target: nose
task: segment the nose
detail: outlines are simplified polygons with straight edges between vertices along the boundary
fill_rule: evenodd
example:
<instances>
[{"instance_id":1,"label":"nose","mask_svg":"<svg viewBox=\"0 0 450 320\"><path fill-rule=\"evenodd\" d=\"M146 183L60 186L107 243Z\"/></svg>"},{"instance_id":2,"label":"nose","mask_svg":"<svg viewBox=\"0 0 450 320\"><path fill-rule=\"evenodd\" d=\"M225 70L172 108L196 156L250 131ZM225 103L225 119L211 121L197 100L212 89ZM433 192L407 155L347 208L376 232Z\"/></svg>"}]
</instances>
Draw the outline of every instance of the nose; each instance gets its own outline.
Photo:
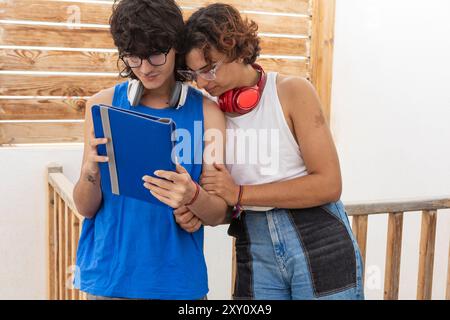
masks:
<instances>
[{"instance_id":1,"label":"nose","mask_svg":"<svg viewBox=\"0 0 450 320\"><path fill-rule=\"evenodd\" d=\"M147 60L143 59L142 62L141 66L139 68L139 72L143 74L149 74L154 68Z\"/></svg>"},{"instance_id":2,"label":"nose","mask_svg":"<svg viewBox=\"0 0 450 320\"><path fill-rule=\"evenodd\" d=\"M206 80L201 77L197 77L197 78L196 82L198 87L200 88L198 89L204 89L207 85L210 82Z\"/></svg>"}]
</instances>

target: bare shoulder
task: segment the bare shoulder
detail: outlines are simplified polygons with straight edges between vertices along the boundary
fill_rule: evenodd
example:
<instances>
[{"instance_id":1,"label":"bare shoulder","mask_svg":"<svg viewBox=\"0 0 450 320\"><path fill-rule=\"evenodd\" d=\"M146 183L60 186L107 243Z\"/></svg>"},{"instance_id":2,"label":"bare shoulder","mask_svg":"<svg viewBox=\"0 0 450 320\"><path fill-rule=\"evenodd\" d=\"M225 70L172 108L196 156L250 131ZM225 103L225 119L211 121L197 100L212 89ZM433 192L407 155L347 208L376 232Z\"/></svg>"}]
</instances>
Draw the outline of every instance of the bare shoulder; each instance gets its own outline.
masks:
<instances>
[{"instance_id":1,"label":"bare shoulder","mask_svg":"<svg viewBox=\"0 0 450 320\"><path fill-rule=\"evenodd\" d=\"M104 89L98 92L89 98L86 103L85 112L85 119L89 125L90 125L92 121L91 118L91 109L93 105L98 104L102 104L111 105L112 103L115 88L111 86L111 88Z\"/></svg>"},{"instance_id":2,"label":"bare shoulder","mask_svg":"<svg viewBox=\"0 0 450 320\"><path fill-rule=\"evenodd\" d=\"M302 77L294 76L279 75L277 81L277 88L280 102L287 114L294 118L295 116L312 114L316 115L322 112L322 108L319 97L316 90L312 84L308 79Z\"/></svg>"},{"instance_id":3,"label":"bare shoulder","mask_svg":"<svg viewBox=\"0 0 450 320\"><path fill-rule=\"evenodd\" d=\"M112 103L113 98L115 89L115 87L109 87L111 88L104 89L98 92L92 96L88 99L88 104L92 105L95 104L99 103L111 105Z\"/></svg>"},{"instance_id":4,"label":"bare shoulder","mask_svg":"<svg viewBox=\"0 0 450 320\"><path fill-rule=\"evenodd\" d=\"M292 76L284 75L280 74L277 79L277 87L280 99L284 99L285 97L289 98L302 97L311 99L312 98L316 98L317 96L316 90L309 80L303 77L296 76Z\"/></svg>"},{"instance_id":5,"label":"bare shoulder","mask_svg":"<svg viewBox=\"0 0 450 320\"><path fill-rule=\"evenodd\" d=\"M216 102L205 96L203 99L203 109L205 125L205 128L216 128L222 130L225 126L225 116L224 114L221 110Z\"/></svg>"}]
</instances>

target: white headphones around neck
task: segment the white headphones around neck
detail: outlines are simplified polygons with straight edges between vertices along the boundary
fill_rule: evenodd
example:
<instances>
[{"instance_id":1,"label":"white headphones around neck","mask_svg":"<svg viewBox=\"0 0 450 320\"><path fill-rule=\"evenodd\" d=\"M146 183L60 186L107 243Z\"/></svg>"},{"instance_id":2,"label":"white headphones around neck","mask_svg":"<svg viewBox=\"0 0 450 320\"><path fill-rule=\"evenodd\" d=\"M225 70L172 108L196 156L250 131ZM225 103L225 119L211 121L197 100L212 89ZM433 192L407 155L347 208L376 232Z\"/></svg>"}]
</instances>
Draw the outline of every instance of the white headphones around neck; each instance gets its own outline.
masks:
<instances>
[{"instance_id":1,"label":"white headphones around neck","mask_svg":"<svg viewBox=\"0 0 450 320\"><path fill-rule=\"evenodd\" d=\"M189 85L180 81L176 81L176 82L169 101L169 106L174 108L177 110L185 104L188 92ZM133 108L139 104L142 97L144 91L144 87L141 81L134 79L129 79L128 84L127 93L128 101Z\"/></svg>"}]
</instances>

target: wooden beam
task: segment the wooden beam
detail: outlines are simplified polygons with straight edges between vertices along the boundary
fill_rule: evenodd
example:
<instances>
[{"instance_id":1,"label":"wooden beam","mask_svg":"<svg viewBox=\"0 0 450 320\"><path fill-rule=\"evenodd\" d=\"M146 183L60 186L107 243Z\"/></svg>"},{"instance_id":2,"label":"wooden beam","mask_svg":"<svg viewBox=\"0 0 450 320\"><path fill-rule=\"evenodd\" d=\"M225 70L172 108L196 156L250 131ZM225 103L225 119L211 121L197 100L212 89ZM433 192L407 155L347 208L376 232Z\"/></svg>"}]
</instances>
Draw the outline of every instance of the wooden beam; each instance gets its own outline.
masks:
<instances>
[{"instance_id":1,"label":"wooden beam","mask_svg":"<svg viewBox=\"0 0 450 320\"><path fill-rule=\"evenodd\" d=\"M9 146L18 144L35 143L75 143L73 142L81 143L84 141L83 134L83 122L64 122L60 123L44 122L4 123L0 123L0 146Z\"/></svg>"},{"instance_id":2,"label":"wooden beam","mask_svg":"<svg viewBox=\"0 0 450 320\"><path fill-rule=\"evenodd\" d=\"M16 75L0 74L0 82L2 85L0 88L0 95L11 96L57 96L82 97L91 96L104 89L112 87L118 83L126 80L113 76L88 76L78 75L74 76L58 75L43 75L25 74Z\"/></svg>"},{"instance_id":3,"label":"wooden beam","mask_svg":"<svg viewBox=\"0 0 450 320\"><path fill-rule=\"evenodd\" d=\"M88 27L84 27L76 29L70 29L66 27L58 26L29 25L11 24L0 25L3 30L3 45L26 46L63 47L74 48L83 48L114 49L115 47L109 29L103 29ZM305 38L300 38L268 36L261 35L261 40L262 54L274 55L309 56L309 39Z\"/></svg>"},{"instance_id":4,"label":"wooden beam","mask_svg":"<svg viewBox=\"0 0 450 320\"><path fill-rule=\"evenodd\" d=\"M67 1L63 1L41 0L37 2L34 0L22 0L18 1L7 1L2 5L0 1L0 9L3 9L2 20L20 20L59 23L77 23L97 25L109 25L109 19L112 13L112 6L95 3L75 3ZM256 4L257 11L263 12L265 14L258 14L241 10L242 16L257 22L259 27L259 32L266 32L288 34L308 34L310 18L307 14L306 5L309 0L301 0L304 4L303 13L306 16L288 15L298 9L300 0L296 0L298 6L293 6L294 2L282 4L277 8L282 12L277 12L277 15L269 15L271 2L264 5ZM185 7L182 11L185 20L189 18L196 9L194 8ZM242 8L239 1L235 1L238 8ZM278 1L272 1L279 5ZM285 16L282 11L285 11Z\"/></svg>"},{"instance_id":5,"label":"wooden beam","mask_svg":"<svg viewBox=\"0 0 450 320\"><path fill-rule=\"evenodd\" d=\"M312 0L312 28L311 51L311 80L317 91L322 104L325 116L330 123L331 103L332 77L333 62L334 40L335 8L335 0Z\"/></svg>"},{"instance_id":6,"label":"wooden beam","mask_svg":"<svg viewBox=\"0 0 450 320\"><path fill-rule=\"evenodd\" d=\"M124 68L120 62L117 66L118 53L110 52L75 51L19 49L0 49L0 66L3 70L14 71L41 71L64 72L102 72L117 73ZM290 75L300 75L308 78L310 68L308 59L292 59L270 58L261 57L257 61L268 71L275 71Z\"/></svg>"},{"instance_id":7,"label":"wooden beam","mask_svg":"<svg viewBox=\"0 0 450 320\"><path fill-rule=\"evenodd\" d=\"M261 0L249 0L245 1L237 0L228 0L224 2L232 5L241 10L255 10L258 8L265 11L281 13L288 13L307 14L309 11L309 0L284 0L266 1L262 4ZM217 2L217 0L178 0L177 2L180 6L191 7L202 7Z\"/></svg>"},{"instance_id":8,"label":"wooden beam","mask_svg":"<svg viewBox=\"0 0 450 320\"><path fill-rule=\"evenodd\" d=\"M388 200L367 201L355 202L346 202L345 205L346 210L349 216L381 214L384 214L388 212L410 212L426 210L431 210L450 209L450 195L444 195L444 196L421 198L411 198Z\"/></svg>"},{"instance_id":9,"label":"wooden beam","mask_svg":"<svg viewBox=\"0 0 450 320\"><path fill-rule=\"evenodd\" d=\"M70 98L66 99L0 99L0 120L62 120L66 119L75 120L83 120L85 112L86 99L73 99Z\"/></svg>"}]
</instances>

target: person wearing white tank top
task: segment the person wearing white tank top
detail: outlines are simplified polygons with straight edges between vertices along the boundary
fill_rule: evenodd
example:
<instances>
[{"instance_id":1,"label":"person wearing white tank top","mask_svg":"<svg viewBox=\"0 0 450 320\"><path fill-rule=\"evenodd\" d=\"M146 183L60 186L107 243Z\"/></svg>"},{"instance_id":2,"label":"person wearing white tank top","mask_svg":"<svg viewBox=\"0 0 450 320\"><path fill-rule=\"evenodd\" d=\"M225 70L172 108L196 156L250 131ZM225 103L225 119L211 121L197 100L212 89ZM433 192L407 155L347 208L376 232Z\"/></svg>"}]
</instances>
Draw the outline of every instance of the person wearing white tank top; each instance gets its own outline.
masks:
<instances>
[{"instance_id":1,"label":"person wearing white tank top","mask_svg":"<svg viewBox=\"0 0 450 320\"><path fill-rule=\"evenodd\" d=\"M236 274L233 299L364 299L362 282L363 264L359 248L351 230L345 209L340 199L342 185L338 155L317 94L310 82L303 78L270 72L266 75L255 63L261 50L255 22L243 19L234 7L224 4L214 4L196 11L186 22L185 46L187 70L183 73L212 96L219 97L219 104L227 119L226 164L215 164L217 171L201 175L201 184L209 193L221 196L234 211L228 233L236 239ZM252 103L252 96L256 96L256 102Z\"/></svg>"}]
</instances>

